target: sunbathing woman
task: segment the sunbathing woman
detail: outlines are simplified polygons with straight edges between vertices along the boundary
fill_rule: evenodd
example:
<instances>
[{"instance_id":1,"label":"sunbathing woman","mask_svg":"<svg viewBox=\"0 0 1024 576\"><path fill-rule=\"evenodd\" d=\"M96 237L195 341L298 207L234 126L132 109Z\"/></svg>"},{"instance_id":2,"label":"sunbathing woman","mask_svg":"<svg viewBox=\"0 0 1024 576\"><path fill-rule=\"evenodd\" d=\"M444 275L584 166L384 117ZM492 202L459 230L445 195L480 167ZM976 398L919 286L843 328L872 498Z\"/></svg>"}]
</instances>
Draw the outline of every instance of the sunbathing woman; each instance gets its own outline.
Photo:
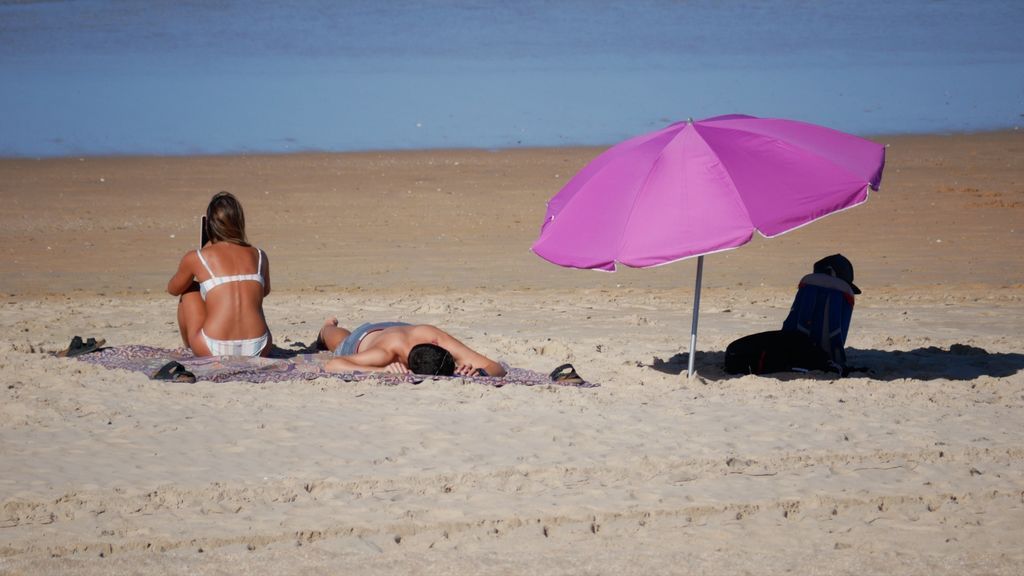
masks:
<instances>
[{"instance_id":1,"label":"sunbathing woman","mask_svg":"<svg viewBox=\"0 0 1024 576\"><path fill-rule=\"evenodd\" d=\"M265 319L262 303L271 290L268 258L262 251L250 245L246 239L244 214L241 205L233 195L227 192L220 192L211 199L206 212L209 242L199 250L187 252L182 258L177 271L168 283L167 290L171 295L180 296L178 308L178 322L183 343L198 356L265 356L271 351L272 337Z\"/></svg>"}]
</instances>

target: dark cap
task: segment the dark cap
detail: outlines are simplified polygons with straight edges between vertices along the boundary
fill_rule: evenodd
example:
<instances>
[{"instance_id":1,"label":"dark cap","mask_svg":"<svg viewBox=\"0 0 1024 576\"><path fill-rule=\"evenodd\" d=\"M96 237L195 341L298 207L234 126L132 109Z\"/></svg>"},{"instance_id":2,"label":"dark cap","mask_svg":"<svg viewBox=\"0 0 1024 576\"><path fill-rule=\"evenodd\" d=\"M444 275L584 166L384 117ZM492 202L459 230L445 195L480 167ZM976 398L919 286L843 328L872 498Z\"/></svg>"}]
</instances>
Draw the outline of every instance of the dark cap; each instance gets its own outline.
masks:
<instances>
[{"instance_id":1,"label":"dark cap","mask_svg":"<svg viewBox=\"0 0 1024 576\"><path fill-rule=\"evenodd\" d=\"M861 290L853 283L854 277L854 272L852 264L847 258L840 254L835 254L817 261L814 265L813 272L827 274L843 280L849 284L854 294L861 294Z\"/></svg>"}]
</instances>

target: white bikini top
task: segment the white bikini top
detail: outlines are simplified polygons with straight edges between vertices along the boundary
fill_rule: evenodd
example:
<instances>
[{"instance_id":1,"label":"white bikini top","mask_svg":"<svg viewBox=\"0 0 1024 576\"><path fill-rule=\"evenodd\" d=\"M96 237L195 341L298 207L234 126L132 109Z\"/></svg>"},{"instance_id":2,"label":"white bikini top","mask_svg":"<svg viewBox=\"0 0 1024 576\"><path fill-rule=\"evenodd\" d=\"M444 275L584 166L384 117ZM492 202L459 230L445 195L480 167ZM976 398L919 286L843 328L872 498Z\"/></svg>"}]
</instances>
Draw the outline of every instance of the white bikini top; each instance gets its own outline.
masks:
<instances>
[{"instance_id":1,"label":"white bikini top","mask_svg":"<svg viewBox=\"0 0 1024 576\"><path fill-rule=\"evenodd\" d=\"M203 256L200 250L196 250L198 256L201 262L211 276L209 279L200 283L200 291L202 299L206 300L208 292L217 286L231 282L248 281L255 281L264 287L264 280L261 273L263 254L257 247L258 257L258 268L256 274L247 274L218 277L215 276Z\"/></svg>"}]
</instances>

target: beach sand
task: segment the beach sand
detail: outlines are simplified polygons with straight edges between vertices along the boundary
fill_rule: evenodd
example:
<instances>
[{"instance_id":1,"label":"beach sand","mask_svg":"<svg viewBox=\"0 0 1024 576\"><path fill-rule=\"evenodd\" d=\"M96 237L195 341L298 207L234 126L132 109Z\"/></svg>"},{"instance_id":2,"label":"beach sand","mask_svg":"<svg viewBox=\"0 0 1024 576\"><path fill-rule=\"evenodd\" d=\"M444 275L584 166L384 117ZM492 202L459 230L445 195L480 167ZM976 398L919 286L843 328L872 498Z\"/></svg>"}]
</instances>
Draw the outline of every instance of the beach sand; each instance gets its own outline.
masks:
<instances>
[{"instance_id":1,"label":"beach sand","mask_svg":"<svg viewBox=\"0 0 1024 576\"><path fill-rule=\"evenodd\" d=\"M1021 574L1024 556L1024 135L1014 132L872 138L890 145L882 186L865 204L793 232L705 258L696 378L685 379L695 262L609 274L561 269L530 253L549 198L600 149L475 150L263 156L26 159L0 160L0 574L394 574ZM441 325L484 354L541 373L569 361L598 388L489 386L455 379L396 386L325 378L272 384L158 384L143 375L52 356L75 335L104 337L110 345L178 346L174 299L163 290L181 255L197 243L199 216L214 191L236 192L245 206L250 239L270 256L274 291L264 305L279 347L307 345L328 314L348 324L395 319ZM781 326L799 279L818 258L837 251L854 261L859 296L847 345L850 364L870 368L843 380L816 373L762 377L725 375L720 366L726 344L740 336Z\"/></svg>"}]
</instances>

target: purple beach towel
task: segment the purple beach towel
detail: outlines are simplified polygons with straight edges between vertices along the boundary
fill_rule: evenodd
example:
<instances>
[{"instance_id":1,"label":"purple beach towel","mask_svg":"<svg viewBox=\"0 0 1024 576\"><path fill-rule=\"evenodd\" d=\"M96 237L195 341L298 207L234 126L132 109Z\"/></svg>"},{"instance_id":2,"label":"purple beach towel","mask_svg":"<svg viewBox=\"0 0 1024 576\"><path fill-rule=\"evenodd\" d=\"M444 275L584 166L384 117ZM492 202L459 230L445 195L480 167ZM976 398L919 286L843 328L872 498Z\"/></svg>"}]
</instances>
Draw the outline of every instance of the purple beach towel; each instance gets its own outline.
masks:
<instances>
[{"instance_id":1,"label":"purple beach towel","mask_svg":"<svg viewBox=\"0 0 1024 576\"><path fill-rule=\"evenodd\" d=\"M143 373L151 377L163 366L172 361L178 362L195 375L197 381L224 382L236 381L258 383L334 378L349 382L370 380L390 385L419 383L427 378L416 375L354 372L350 373L335 373L324 371L323 365L331 356L329 352L311 353L295 353L284 351L269 358L225 357L197 357L184 348L174 350L140 345L128 345L104 348L94 353L80 355L77 359L111 369L121 369ZM553 385L591 388L599 385L589 382L575 383L555 382L546 374L504 365L508 373L505 377L460 376L446 377L433 376L429 379L458 379L496 387L508 385Z\"/></svg>"}]
</instances>

